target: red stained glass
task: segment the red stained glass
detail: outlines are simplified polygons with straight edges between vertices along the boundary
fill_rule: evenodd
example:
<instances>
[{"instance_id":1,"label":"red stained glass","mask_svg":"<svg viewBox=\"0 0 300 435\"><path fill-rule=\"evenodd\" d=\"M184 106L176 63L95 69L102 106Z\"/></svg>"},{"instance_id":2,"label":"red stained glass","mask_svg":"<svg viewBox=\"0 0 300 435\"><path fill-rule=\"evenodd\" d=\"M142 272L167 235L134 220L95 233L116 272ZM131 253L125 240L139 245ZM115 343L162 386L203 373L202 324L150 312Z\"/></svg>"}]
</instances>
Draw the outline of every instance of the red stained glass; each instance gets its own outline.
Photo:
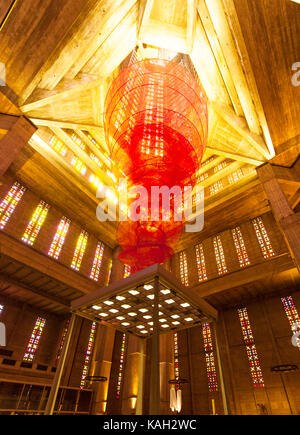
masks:
<instances>
[{"instance_id":1,"label":"red stained glass","mask_svg":"<svg viewBox=\"0 0 300 435\"><path fill-rule=\"evenodd\" d=\"M244 342L246 345L246 350L250 369L250 373L255 388L262 388L265 386L262 371L258 357L256 346L254 342L254 339L250 322L248 314L247 308L238 309L238 314L241 325L243 338Z\"/></svg>"},{"instance_id":2,"label":"red stained glass","mask_svg":"<svg viewBox=\"0 0 300 435\"><path fill-rule=\"evenodd\" d=\"M207 138L207 101L201 88L189 71L182 66L173 62L157 59L149 59L131 65L120 73L111 86L106 99L105 128L106 138L113 160L120 162L120 169L127 176L128 187L141 186L146 189L149 199L144 203L145 215L136 222L130 219L119 224L118 233L118 241L123 250L119 257L122 262L132 267L132 273L155 263L162 263L172 256L181 234L184 222L176 221L174 209L175 197L171 198L171 210L168 221L161 219L165 211L160 200L155 206L151 200L151 187L160 187L165 186L170 189L178 185L182 190L187 185L194 187L196 183L196 173L200 166ZM156 212L159 219L152 219Z\"/></svg>"},{"instance_id":3,"label":"red stained glass","mask_svg":"<svg viewBox=\"0 0 300 435\"><path fill-rule=\"evenodd\" d=\"M205 354L207 370L208 381L209 391L212 392L218 392L218 387L216 371L215 364L213 349L213 343L210 325L209 323L202 324L202 329L204 345Z\"/></svg>"}]
</instances>

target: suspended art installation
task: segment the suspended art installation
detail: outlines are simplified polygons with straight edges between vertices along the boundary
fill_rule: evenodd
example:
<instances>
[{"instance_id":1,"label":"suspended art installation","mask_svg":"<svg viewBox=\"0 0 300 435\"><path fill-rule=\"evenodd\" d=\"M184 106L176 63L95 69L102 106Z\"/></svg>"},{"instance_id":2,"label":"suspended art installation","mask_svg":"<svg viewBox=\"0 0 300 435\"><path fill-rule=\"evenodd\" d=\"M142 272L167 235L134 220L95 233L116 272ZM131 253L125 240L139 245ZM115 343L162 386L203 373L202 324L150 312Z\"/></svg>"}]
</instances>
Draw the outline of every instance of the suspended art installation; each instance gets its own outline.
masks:
<instances>
[{"instance_id":1,"label":"suspended art installation","mask_svg":"<svg viewBox=\"0 0 300 435\"><path fill-rule=\"evenodd\" d=\"M176 195L171 196L171 208L165 209L159 196L157 201L151 201L151 188L165 186L171 189L175 186L183 192L186 185L194 187L196 183L196 173L201 163L206 144L208 127L207 100L200 86L190 72L182 66L174 62L158 59L147 59L133 64L123 70L113 82L107 95L104 121L106 140L111 153L111 157L118 165L127 178L128 189L139 185L148 192L147 200L141 203L139 210L140 216L139 220L131 218L130 211L128 219L119 223L117 235L118 241L123 250L118 259L131 267L132 273L156 263L162 263L171 258L184 226L184 220L178 221L174 207L178 205ZM128 203L128 209L139 197L138 193L135 198L131 198ZM184 202L180 200L181 208Z\"/></svg>"}]
</instances>

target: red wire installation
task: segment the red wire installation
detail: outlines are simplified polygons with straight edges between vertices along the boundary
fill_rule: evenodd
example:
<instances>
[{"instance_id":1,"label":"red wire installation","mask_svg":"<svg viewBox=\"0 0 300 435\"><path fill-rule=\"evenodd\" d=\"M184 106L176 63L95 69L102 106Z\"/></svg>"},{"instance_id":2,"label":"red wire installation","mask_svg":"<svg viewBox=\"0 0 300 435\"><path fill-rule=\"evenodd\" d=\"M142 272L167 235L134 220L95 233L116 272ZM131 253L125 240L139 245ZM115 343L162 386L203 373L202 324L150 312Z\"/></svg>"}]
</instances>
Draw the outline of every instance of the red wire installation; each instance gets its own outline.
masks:
<instances>
[{"instance_id":1,"label":"red wire installation","mask_svg":"<svg viewBox=\"0 0 300 435\"><path fill-rule=\"evenodd\" d=\"M148 59L131 65L120 73L112 84L106 99L106 110L104 120L106 140L111 152L111 156L126 176L129 190L132 186L142 186L148 191L149 199L144 205L145 215L137 221L129 220L119 223L117 235L119 243L123 250L119 257L122 262L131 266L133 272L157 263L162 263L172 257L176 245L180 238L184 222L177 222L171 207L168 221L162 217L164 210L159 202L159 220L152 220L154 203L151 203L151 186L171 188L178 185L183 191L185 184L194 187L196 173L201 163L206 144L208 127L207 100L200 86L188 70L174 62L158 59ZM175 200L173 196L170 204L174 205Z\"/></svg>"}]
</instances>

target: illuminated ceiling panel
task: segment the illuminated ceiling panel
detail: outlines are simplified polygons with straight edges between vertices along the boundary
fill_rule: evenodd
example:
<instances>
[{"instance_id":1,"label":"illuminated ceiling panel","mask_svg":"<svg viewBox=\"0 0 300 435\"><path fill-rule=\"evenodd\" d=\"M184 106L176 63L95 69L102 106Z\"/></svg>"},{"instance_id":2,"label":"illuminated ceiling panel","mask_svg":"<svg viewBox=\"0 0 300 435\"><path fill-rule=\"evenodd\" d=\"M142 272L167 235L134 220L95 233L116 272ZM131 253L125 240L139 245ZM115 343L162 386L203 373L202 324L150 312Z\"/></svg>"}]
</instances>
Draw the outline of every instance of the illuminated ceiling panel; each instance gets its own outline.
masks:
<instances>
[{"instance_id":1,"label":"illuminated ceiling panel","mask_svg":"<svg viewBox=\"0 0 300 435\"><path fill-rule=\"evenodd\" d=\"M121 331L126 331L141 337L148 337L152 335L154 326L155 276L159 276L159 304L158 329L160 333L183 329L210 321L216 316L217 312L191 289L186 289L168 272L159 265L154 265L116 283L76 300L72 304L72 309L79 315L101 323L109 325Z\"/></svg>"}]
</instances>

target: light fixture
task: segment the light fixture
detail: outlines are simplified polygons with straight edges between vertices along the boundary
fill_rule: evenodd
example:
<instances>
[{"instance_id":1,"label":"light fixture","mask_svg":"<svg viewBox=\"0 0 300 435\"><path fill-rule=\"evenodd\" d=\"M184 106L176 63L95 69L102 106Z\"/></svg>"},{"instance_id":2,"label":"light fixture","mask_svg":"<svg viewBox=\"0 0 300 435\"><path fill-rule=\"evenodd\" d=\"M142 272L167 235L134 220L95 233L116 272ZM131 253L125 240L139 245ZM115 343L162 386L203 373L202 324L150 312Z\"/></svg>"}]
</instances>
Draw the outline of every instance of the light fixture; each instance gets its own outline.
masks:
<instances>
[{"instance_id":1,"label":"light fixture","mask_svg":"<svg viewBox=\"0 0 300 435\"><path fill-rule=\"evenodd\" d=\"M94 305L92 308L95 310L99 310L102 308L100 306Z\"/></svg>"},{"instance_id":2,"label":"light fixture","mask_svg":"<svg viewBox=\"0 0 300 435\"><path fill-rule=\"evenodd\" d=\"M194 321L192 320L194 319L190 317L188 318L183 319L188 322Z\"/></svg>"},{"instance_id":3,"label":"light fixture","mask_svg":"<svg viewBox=\"0 0 300 435\"><path fill-rule=\"evenodd\" d=\"M180 318L180 316L176 314L174 315L172 315L171 318L176 319Z\"/></svg>"},{"instance_id":4,"label":"light fixture","mask_svg":"<svg viewBox=\"0 0 300 435\"><path fill-rule=\"evenodd\" d=\"M130 316L133 317L137 316L137 313L132 312L127 314Z\"/></svg>"},{"instance_id":5,"label":"light fixture","mask_svg":"<svg viewBox=\"0 0 300 435\"><path fill-rule=\"evenodd\" d=\"M107 317L109 315L106 313L100 313L99 316L103 317Z\"/></svg>"},{"instance_id":6,"label":"light fixture","mask_svg":"<svg viewBox=\"0 0 300 435\"><path fill-rule=\"evenodd\" d=\"M184 308L188 307L191 305L189 303L185 302L186 303L182 303L181 306Z\"/></svg>"},{"instance_id":7,"label":"light fixture","mask_svg":"<svg viewBox=\"0 0 300 435\"><path fill-rule=\"evenodd\" d=\"M141 331L142 334L147 334L149 332L146 330Z\"/></svg>"},{"instance_id":8,"label":"light fixture","mask_svg":"<svg viewBox=\"0 0 300 435\"><path fill-rule=\"evenodd\" d=\"M129 398L131 405L131 409L133 409L133 411L136 407L137 400L137 396L132 396Z\"/></svg>"},{"instance_id":9,"label":"light fixture","mask_svg":"<svg viewBox=\"0 0 300 435\"><path fill-rule=\"evenodd\" d=\"M176 302L172 299L167 299L169 300L165 300L165 303L170 304L172 304Z\"/></svg>"},{"instance_id":10,"label":"light fixture","mask_svg":"<svg viewBox=\"0 0 300 435\"><path fill-rule=\"evenodd\" d=\"M123 306L122 304L122 308L127 309L131 308L131 305L124 304Z\"/></svg>"},{"instance_id":11,"label":"light fixture","mask_svg":"<svg viewBox=\"0 0 300 435\"><path fill-rule=\"evenodd\" d=\"M164 323L168 321L165 319L160 319L159 322Z\"/></svg>"},{"instance_id":12,"label":"light fixture","mask_svg":"<svg viewBox=\"0 0 300 435\"><path fill-rule=\"evenodd\" d=\"M152 316L150 315L145 315L147 316L143 316L143 318L147 319L147 320L152 318Z\"/></svg>"},{"instance_id":13,"label":"light fixture","mask_svg":"<svg viewBox=\"0 0 300 435\"><path fill-rule=\"evenodd\" d=\"M146 297L152 300L154 299L155 295L153 294L149 295Z\"/></svg>"},{"instance_id":14,"label":"light fixture","mask_svg":"<svg viewBox=\"0 0 300 435\"><path fill-rule=\"evenodd\" d=\"M148 312L148 309L144 308L138 310L143 313Z\"/></svg>"},{"instance_id":15,"label":"light fixture","mask_svg":"<svg viewBox=\"0 0 300 435\"><path fill-rule=\"evenodd\" d=\"M120 301L122 301L126 299L124 296L117 296L116 299Z\"/></svg>"},{"instance_id":16,"label":"light fixture","mask_svg":"<svg viewBox=\"0 0 300 435\"><path fill-rule=\"evenodd\" d=\"M160 326L163 328L167 328L170 326L168 324L164 324Z\"/></svg>"},{"instance_id":17,"label":"light fixture","mask_svg":"<svg viewBox=\"0 0 300 435\"><path fill-rule=\"evenodd\" d=\"M109 305L109 306L114 304L114 302L110 301L106 300L108 301L104 301L104 304Z\"/></svg>"},{"instance_id":18,"label":"light fixture","mask_svg":"<svg viewBox=\"0 0 300 435\"><path fill-rule=\"evenodd\" d=\"M153 326L153 322L148 322L148 325Z\"/></svg>"},{"instance_id":19,"label":"light fixture","mask_svg":"<svg viewBox=\"0 0 300 435\"><path fill-rule=\"evenodd\" d=\"M169 294L170 292L170 290L166 289L162 290L161 289L161 293L165 295Z\"/></svg>"},{"instance_id":20,"label":"light fixture","mask_svg":"<svg viewBox=\"0 0 300 435\"><path fill-rule=\"evenodd\" d=\"M123 322L122 325L124 326L128 326L131 324L127 322Z\"/></svg>"},{"instance_id":21,"label":"light fixture","mask_svg":"<svg viewBox=\"0 0 300 435\"><path fill-rule=\"evenodd\" d=\"M140 294L140 292L136 290L130 290L129 293L135 296L136 295Z\"/></svg>"},{"instance_id":22,"label":"light fixture","mask_svg":"<svg viewBox=\"0 0 300 435\"><path fill-rule=\"evenodd\" d=\"M174 324L175 326L180 324L180 322L176 321L172 322L173 326Z\"/></svg>"},{"instance_id":23,"label":"light fixture","mask_svg":"<svg viewBox=\"0 0 300 435\"><path fill-rule=\"evenodd\" d=\"M119 310L115 309L110 309L109 311L114 314L119 312Z\"/></svg>"},{"instance_id":24,"label":"light fixture","mask_svg":"<svg viewBox=\"0 0 300 435\"><path fill-rule=\"evenodd\" d=\"M125 317L121 316L117 317L117 320L121 320L119 321L125 320Z\"/></svg>"},{"instance_id":25,"label":"light fixture","mask_svg":"<svg viewBox=\"0 0 300 435\"><path fill-rule=\"evenodd\" d=\"M144 289L147 290L149 290L153 288L153 286L151 285L144 285Z\"/></svg>"},{"instance_id":26,"label":"light fixture","mask_svg":"<svg viewBox=\"0 0 300 435\"><path fill-rule=\"evenodd\" d=\"M144 327L143 325L137 325L136 328L141 329L145 328Z\"/></svg>"}]
</instances>

